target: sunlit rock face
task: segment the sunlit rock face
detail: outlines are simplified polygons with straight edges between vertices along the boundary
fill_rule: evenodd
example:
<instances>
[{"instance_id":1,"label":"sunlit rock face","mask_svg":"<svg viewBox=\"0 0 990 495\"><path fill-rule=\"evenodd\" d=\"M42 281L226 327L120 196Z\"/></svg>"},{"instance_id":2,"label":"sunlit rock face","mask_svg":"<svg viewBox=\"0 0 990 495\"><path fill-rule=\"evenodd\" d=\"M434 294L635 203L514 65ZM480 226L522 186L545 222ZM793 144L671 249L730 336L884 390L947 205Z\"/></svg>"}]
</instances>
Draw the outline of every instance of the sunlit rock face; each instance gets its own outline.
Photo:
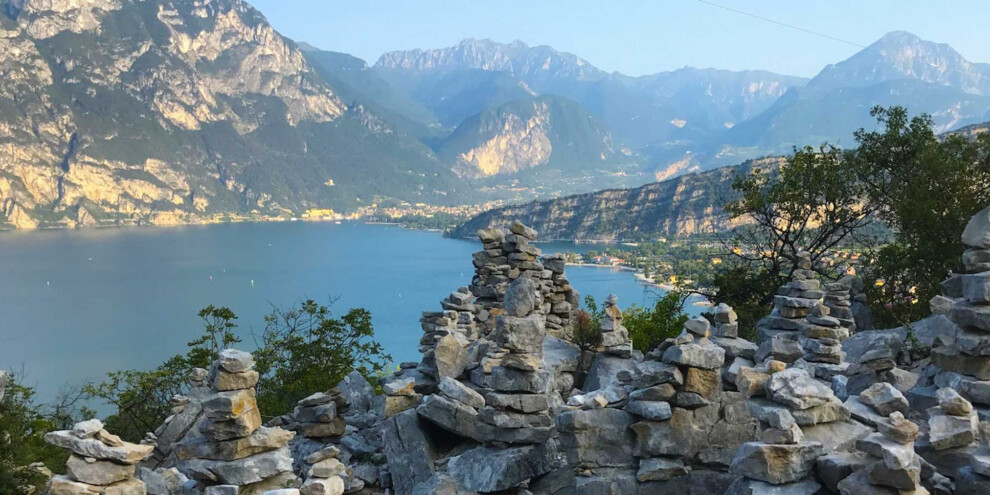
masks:
<instances>
[{"instance_id":1,"label":"sunlit rock face","mask_svg":"<svg viewBox=\"0 0 990 495\"><path fill-rule=\"evenodd\" d=\"M240 0L0 0L0 140L0 228L70 227L96 225L185 223L211 220L218 214L257 212L272 215L316 206L338 207L336 201L353 202L370 189L409 200L436 200L453 192L446 180L455 178L424 145L396 134L381 118L357 104L349 108L312 68L296 45L276 32L259 12ZM380 178L397 176L400 168L422 171L384 182Z\"/></svg>"}]
</instances>

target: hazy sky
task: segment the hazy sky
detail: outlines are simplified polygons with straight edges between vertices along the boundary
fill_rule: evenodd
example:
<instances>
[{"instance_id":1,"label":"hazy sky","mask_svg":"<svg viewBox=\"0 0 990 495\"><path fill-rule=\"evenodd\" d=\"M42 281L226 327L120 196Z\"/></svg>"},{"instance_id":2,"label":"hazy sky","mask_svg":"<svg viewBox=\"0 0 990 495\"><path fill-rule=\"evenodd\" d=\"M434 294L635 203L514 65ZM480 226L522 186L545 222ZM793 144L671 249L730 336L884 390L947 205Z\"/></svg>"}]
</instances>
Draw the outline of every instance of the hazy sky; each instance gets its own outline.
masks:
<instances>
[{"instance_id":1,"label":"hazy sky","mask_svg":"<svg viewBox=\"0 0 990 495\"><path fill-rule=\"evenodd\" d=\"M812 76L828 63L838 62L859 50L854 46L804 33L708 5L697 0L609 1L563 0L361 0L338 1L316 0L250 0L283 35L329 50L349 53L373 63L383 52L402 49L447 47L469 37L508 42L518 38L530 45L544 44L579 55L601 69L638 75L688 66L730 69L762 69L794 75ZM866 46L889 31L907 30L929 40L948 43L971 61L990 62L990 2L983 0L924 1L910 0L763 0L759 1L711 0L715 3Z\"/></svg>"}]
</instances>

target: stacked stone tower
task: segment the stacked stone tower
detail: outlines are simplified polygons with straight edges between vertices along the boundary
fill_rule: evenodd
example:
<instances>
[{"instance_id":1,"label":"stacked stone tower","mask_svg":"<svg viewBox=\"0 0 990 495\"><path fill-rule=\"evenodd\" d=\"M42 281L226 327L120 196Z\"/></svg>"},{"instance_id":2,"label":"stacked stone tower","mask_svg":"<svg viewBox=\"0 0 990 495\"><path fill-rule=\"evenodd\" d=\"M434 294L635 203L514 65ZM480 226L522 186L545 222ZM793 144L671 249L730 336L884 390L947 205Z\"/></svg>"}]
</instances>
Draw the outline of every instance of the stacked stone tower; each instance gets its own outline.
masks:
<instances>
[{"instance_id":1,"label":"stacked stone tower","mask_svg":"<svg viewBox=\"0 0 990 495\"><path fill-rule=\"evenodd\" d=\"M201 404L205 420L199 423L197 435L189 434L174 448L177 458L176 467L201 485L206 493L260 494L264 491L299 483L292 469L292 459L288 446L295 433L276 427L263 427L255 395L255 386L260 375L253 370L254 360L250 353L231 349L220 351L219 359L211 367L209 378L211 393L203 398Z\"/></svg>"},{"instance_id":2,"label":"stacked stone tower","mask_svg":"<svg viewBox=\"0 0 990 495\"><path fill-rule=\"evenodd\" d=\"M939 335L931 354L931 362L945 372L936 377L936 383L940 386L953 386L972 402L990 407L990 207L974 216L965 229L962 240L968 248L962 256L964 273L954 274L942 285L945 295L952 299L952 305L947 316L959 327L955 335Z\"/></svg>"},{"instance_id":3,"label":"stacked stone tower","mask_svg":"<svg viewBox=\"0 0 990 495\"><path fill-rule=\"evenodd\" d=\"M94 419L78 423L70 430L52 432L45 435L45 441L58 447L69 449L72 453L67 462L67 474L54 476L49 484L49 494L91 494L144 495L147 489L143 482L135 478L137 464L150 456L153 450L152 445L140 445L124 442L118 437L106 431L99 420Z\"/></svg>"}]
</instances>

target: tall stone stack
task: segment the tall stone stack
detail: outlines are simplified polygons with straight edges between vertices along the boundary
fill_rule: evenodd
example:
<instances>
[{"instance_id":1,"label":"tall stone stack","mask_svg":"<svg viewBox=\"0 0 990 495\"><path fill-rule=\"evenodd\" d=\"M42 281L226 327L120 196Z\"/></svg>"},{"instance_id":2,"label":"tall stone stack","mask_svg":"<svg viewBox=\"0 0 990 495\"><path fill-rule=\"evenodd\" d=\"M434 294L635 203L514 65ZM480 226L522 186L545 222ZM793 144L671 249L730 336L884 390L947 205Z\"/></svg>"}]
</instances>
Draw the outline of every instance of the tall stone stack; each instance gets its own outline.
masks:
<instances>
[{"instance_id":1,"label":"tall stone stack","mask_svg":"<svg viewBox=\"0 0 990 495\"><path fill-rule=\"evenodd\" d=\"M211 367L209 378L211 393L203 398L201 404L205 419L199 424L198 435L189 434L174 448L177 458L177 467L186 475L199 482L206 494L236 493L240 495L251 495L297 483L298 479L292 471L292 458L287 444L296 434L277 427L263 427L255 395L255 386L260 375L253 370L254 360L250 353L232 349L220 351L219 358Z\"/></svg>"},{"instance_id":2,"label":"tall stone stack","mask_svg":"<svg viewBox=\"0 0 990 495\"><path fill-rule=\"evenodd\" d=\"M130 495L146 495L146 485L135 477L136 465L151 455L154 447L150 445L141 445L124 442L118 437L106 431L99 420L93 419L75 424L72 429L47 433L44 438L46 442L58 447L67 449L72 452L67 462L67 475L55 475L50 482L48 493L54 495L97 494Z\"/></svg>"},{"instance_id":3,"label":"tall stone stack","mask_svg":"<svg viewBox=\"0 0 990 495\"><path fill-rule=\"evenodd\" d=\"M850 283L854 277L847 276L835 282L827 283L824 285L825 291L824 305L829 308L828 315L839 320L841 326L847 328L851 334L856 331L856 322L852 309L852 300Z\"/></svg>"},{"instance_id":4,"label":"tall stone stack","mask_svg":"<svg viewBox=\"0 0 990 495\"><path fill-rule=\"evenodd\" d=\"M746 384L741 387L751 398L748 404L750 413L758 419L763 427L761 441L747 443L740 447L730 467L730 472L743 477L734 484L728 494L760 493L772 491L770 485L780 488L781 493L793 493L783 488L791 489L795 493L816 493L819 488L818 482L809 477L817 459L824 451L823 443L805 439L805 429L849 419L849 412L835 396L831 389L811 376L807 371L799 368L782 369L784 363L773 362L765 369L742 369L738 379ZM755 398L762 395L767 398Z\"/></svg>"},{"instance_id":5,"label":"tall stone stack","mask_svg":"<svg viewBox=\"0 0 990 495\"><path fill-rule=\"evenodd\" d=\"M774 308L770 315L760 321L758 327L761 346L755 357L755 361L760 362L770 359L791 363L802 360L801 365L818 378L830 380L847 372L849 366L844 363L845 355L842 348L842 341L849 337L854 324L848 309L849 299L848 287L842 282L823 284L812 268L811 255L805 251L797 254L797 263L790 282L780 288L774 299ZM833 307L838 308L843 318L832 316Z\"/></svg>"},{"instance_id":6,"label":"tall stone stack","mask_svg":"<svg viewBox=\"0 0 990 495\"><path fill-rule=\"evenodd\" d=\"M550 414L550 388L553 383L553 371L543 367L543 343L546 333L538 283L527 275L521 275L508 284L490 338L478 340L477 361L470 363L470 381L466 383L449 376L440 379L438 394L427 397L415 411L420 417L460 437L478 442L482 445L450 459L448 465L448 473L461 489L486 492L510 489L530 478L548 472L556 458L555 444L549 441L553 432L553 420Z\"/></svg>"},{"instance_id":7,"label":"tall stone stack","mask_svg":"<svg viewBox=\"0 0 990 495\"><path fill-rule=\"evenodd\" d=\"M943 292L953 301L947 317L959 327L954 335L939 335L931 352L931 363L944 371L935 376L935 383L939 386L952 386L973 403L990 407L990 207L974 215L965 229L962 239L967 248L962 257L964 273L954 274L943 283Z\"/></svg>"},{"instance_id":8,"label":"tall stone stack","mask_svg":"<svg viewBox=\"0 0 990 495\"><path fill-rule=\"evenodd\" d=\"M602 318L600 328L602 336L601 348L604 353L626 358L630 357L632 353L632 342L630 338L628 330L622 325L622 310L617 306L618 298L614 294L610 294L604 302L603 307L604 314Z\"/></svg>"},{"instance_id":9,"label":"tall stone stack","mask_svg":"<svg viewBox=\"0 0 990 495\"><path fill-rule=\"evenodd\" d=\"M922 486L922 461L919 455L915 453L914 445L919 433L918 425L906 419L901 412L895 411L877 422L878 431L858 441L857 448L866 454L864 465L838 483L837 487L841 494L873 494L928 495L928 490Z\"/></svg>"},{"instance_id":10,"label":"tall stone stack","mask_svg":"<svg viewBox=\"0 0 990 495\"><path fill-rule=\"evenodd\" d=\"M515 220L511 226L508 234L496 228L478 230L478 235L485 249L474 254L475 275L469 288L470 292L477 297L478 310L476 314L481 335L487 335L494 327L494 317L502 314L502 298L510 282L522 276L527 276L538 283L541 300L537 311L547 319L547 325L556 336L564 336L569 331L573 313L578 309L578 294L570 285L564 273L565 259L558 255L541 258L542 251L531 244L537 237L537 231Z\"/></svg>"},{"instance_id":11,"label":"tall stone stack","mask_svg":"<svg viewBox=\"0 0 990 495\"><path fill-rule=\"evenodd\" d=\"M551 284L545 298L551 305L551 309L548 315L546 324L548 333L560 338L566 338L571 336L573 320L572 319L580 304L578 291L571 286L565 272L566 260L563 254L557 253L541 257L542 263L546 269L544 273L544 280L549 270Z\"/></svg>"}]
</instances>

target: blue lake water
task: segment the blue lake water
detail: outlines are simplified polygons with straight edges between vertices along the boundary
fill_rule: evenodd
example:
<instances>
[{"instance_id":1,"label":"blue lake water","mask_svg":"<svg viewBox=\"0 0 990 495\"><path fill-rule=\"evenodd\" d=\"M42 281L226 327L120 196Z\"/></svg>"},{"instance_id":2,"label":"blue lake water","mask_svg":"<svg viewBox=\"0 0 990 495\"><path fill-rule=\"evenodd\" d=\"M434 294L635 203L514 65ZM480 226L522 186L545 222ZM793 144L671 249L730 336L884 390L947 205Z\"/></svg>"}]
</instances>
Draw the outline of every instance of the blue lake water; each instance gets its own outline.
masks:
<instances>
[{"instance_id":1,"label":"blue lake water","mask_svg":"<svg viewBox=\"0 0 990 495\"><path fill-rule=\"evenodd\" d=\"M419 317L422 310L439 310L439 300L458 287L469 284L473 271L470 254L480 248L480 243L444 238L438 233L406 230L399 227L347 222L341 224L296 222L236 224L204 226L0 233L0 367L23 374L26 384L37 387L41 399L51 399L62 387L100 379L110 370L152 368L171 355L185 352L186 343L201 334L202 325L195 313L209 304L229 307L236 313L244 348L253 347L251 331L259 332L272 305L286 306L308 297L324 302L335 298L334 311L338 315L355 306L371 311L377 338L397 361L418 361ZM658 292L637 281L631 272L593 267L568 267L567 273L574 287L601 300L615 292L622 307L652 302ZM565 243L541 243L544 252L589 250L594 246Z\"/></svg>"}]
</instances>

